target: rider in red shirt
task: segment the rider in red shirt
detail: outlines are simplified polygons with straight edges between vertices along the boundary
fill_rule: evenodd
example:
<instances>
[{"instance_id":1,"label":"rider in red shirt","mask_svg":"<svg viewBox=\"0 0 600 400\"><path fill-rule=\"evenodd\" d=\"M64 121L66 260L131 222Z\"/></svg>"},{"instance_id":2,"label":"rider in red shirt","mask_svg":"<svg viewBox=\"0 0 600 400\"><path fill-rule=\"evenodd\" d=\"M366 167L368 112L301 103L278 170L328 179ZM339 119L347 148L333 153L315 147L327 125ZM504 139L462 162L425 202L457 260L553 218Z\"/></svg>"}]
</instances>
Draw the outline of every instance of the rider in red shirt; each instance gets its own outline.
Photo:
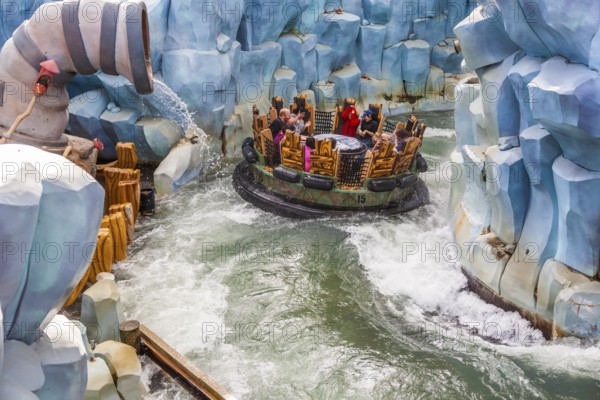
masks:
<instances>
[{"instance_id":1,"label":"rider in red shirt","mask_svg":"<svg viewBox=\"0 0 600 400\"><path fill-rule=\"evenodd\" d=\"M360 119L358 116L357 110L354 106L350 105L342 114L341 116L344 121L344 124L342 128L341 134L350 137L354 137L357 129L360 123Z\"/></svg>"}]
</instances>

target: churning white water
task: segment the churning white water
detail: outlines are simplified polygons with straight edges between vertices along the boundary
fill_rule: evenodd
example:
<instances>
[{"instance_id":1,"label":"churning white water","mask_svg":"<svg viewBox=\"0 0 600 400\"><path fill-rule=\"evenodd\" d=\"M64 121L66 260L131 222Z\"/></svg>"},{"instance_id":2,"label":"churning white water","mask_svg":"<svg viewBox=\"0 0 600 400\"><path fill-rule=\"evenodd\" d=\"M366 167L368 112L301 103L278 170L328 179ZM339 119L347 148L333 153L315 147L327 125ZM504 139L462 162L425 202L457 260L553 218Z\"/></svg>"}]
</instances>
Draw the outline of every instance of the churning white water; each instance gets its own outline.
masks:
<instances>
[{"instance_id":1,"label":"churning white water","mask_svg":"<svg viewBox=\"0 0 600 400\"><path fill-rule=\"evenodd\" d=\"M143 221L128 261L116 267L127 317L141 320L240 399L327 399L599 398L600 347L570 339L551 343L515 313L508 313L486 303L466 289L466 280L454 262L456 256L447 222L446 212L450 186L443 172L454 144L453 131L446 125L429 130L423 150L432 169L425 177L431 193L431 204L408 215L395 217L356 217L342 220L296 221L274 216L245 203L231 187L234 159L174 195L159 202L157 216ZM190 399L179 387L160 378L155 368L146 367L146 376L153 390L152 399ZM435 126L435 116L425 121Z\"/></svg>"}]
</instances>

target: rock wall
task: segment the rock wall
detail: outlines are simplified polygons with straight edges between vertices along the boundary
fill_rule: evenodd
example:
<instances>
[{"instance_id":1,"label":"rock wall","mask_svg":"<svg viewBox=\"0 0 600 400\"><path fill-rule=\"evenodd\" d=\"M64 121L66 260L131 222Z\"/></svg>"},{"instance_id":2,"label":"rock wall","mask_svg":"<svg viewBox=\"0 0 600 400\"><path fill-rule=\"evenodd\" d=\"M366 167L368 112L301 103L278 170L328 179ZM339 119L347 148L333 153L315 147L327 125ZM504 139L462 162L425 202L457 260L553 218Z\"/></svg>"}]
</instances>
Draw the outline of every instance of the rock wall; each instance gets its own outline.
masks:
<instances>
[{"instance_id":1,"label":"rock wall","mask_svg":"<svg viewBox=\"0 0 600 400\"><path fill-rule=\"evenodd\" d=\"M450 203L450 219L455 238L462 251L461 264L467 274L479 280L511 306L516 306L539 321L554 322L558 332L584 337L598 336L600 331L600 287L599 276L600 254L600 203L596 195L600 193L599 131L600 99L600 36L597 32L600 20L600 3L592 0L571 1L567 0L485 1L454 29L462 48L466 64L478 77L460 81L455 94L457 146L452 158L455 164Z\"/></svg>"},{"instance_id":2,"label":"rock wall","mask_svg":"<svg viewBox=\"0 0 600 400\"><path fill-rule=\"evenodd\" d=\"M252 114L240 108L256 102L266 112L272 96L279 95L290 101L297 93L307 94L323 109L331 109L345 97L359 98L361 107L373 102L382 102L386 113L397 114L420 110L453 109L453 102L446 98L461 72L462 57L454 51L452 28L476 6L475 0L289 0L281 1L253 0L147 0L151 33L152 64L156 78L165 82L188 106L198 126L215 138L223 138L229 151L235 151L247 133L243 119ZM123 140L123 129L141 131L134 122L142 113L160 118L168 114L168 104L148 108L147 100L134 94L127 81L100 76L79 79L71 85L72 108L69 132L86 137L99 137L106 141L102 158L114 158L114 141ZM28 18L43 1L17 0L2 7L4 35L0 35L1 45L24 18ZM150 145L147 158L151 161L159 156ZM121 113L107 109L108 104L115 104Z\"/></svg>"}]
</instances>

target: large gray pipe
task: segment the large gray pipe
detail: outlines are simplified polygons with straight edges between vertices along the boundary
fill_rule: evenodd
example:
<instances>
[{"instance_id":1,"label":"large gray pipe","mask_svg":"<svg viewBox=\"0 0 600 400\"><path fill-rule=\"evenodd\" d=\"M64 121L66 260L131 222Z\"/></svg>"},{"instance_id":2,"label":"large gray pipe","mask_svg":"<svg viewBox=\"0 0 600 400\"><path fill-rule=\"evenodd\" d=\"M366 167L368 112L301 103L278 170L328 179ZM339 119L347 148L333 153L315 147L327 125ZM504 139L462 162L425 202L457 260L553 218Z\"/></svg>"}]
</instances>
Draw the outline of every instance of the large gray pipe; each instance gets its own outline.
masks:
<instances>
[{"instance_id":1,"label":"large gray pipe","mask_svg":"<svg viewBox=\"0 0 600 400\"><path fill-rule=\"evenodd\" d=\"M121 75L133 82L138 92L144 94L152 92L153 87L147 12L145 2L138 0L123 2L116 0L68 0L43 4L28 21L24 22L4 45L0 53L0 92L4 92L0 100L0 129L10 127L16 117L25 111L33 95L32 87L40 69L39 63L47 59L55 59L61 71L45 95L38 100L30 116L19 125L17 132L44 141L59 141L67 125L69 97L64 85L77 74L92 74L99 70L112 75Z\"/></svg>"}]
</instances>

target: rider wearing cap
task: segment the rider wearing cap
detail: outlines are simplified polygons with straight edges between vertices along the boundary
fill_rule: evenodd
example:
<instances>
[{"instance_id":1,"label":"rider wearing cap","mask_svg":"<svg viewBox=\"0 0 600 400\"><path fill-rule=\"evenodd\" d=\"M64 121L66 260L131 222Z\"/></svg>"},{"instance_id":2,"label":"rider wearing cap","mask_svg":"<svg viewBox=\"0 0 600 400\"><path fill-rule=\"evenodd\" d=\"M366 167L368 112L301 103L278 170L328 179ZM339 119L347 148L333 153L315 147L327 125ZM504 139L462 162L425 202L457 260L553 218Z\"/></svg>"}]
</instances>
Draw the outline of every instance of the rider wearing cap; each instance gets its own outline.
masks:
<instances>
[{"instance_id":1,"label":"rider wearing cap","mask_svg":"<svg viewBox=\"0 0 600 400\"><path fill-rule=\"evenodd\" d=\"M360 128L357 133L357 139L359 140L368 147L370 147L373 145L373 141L376 137L377 132L379 127L379 122L373 118L373 112L367 109L362 116L362 122Z\"/></svg>"}]
</instances>

